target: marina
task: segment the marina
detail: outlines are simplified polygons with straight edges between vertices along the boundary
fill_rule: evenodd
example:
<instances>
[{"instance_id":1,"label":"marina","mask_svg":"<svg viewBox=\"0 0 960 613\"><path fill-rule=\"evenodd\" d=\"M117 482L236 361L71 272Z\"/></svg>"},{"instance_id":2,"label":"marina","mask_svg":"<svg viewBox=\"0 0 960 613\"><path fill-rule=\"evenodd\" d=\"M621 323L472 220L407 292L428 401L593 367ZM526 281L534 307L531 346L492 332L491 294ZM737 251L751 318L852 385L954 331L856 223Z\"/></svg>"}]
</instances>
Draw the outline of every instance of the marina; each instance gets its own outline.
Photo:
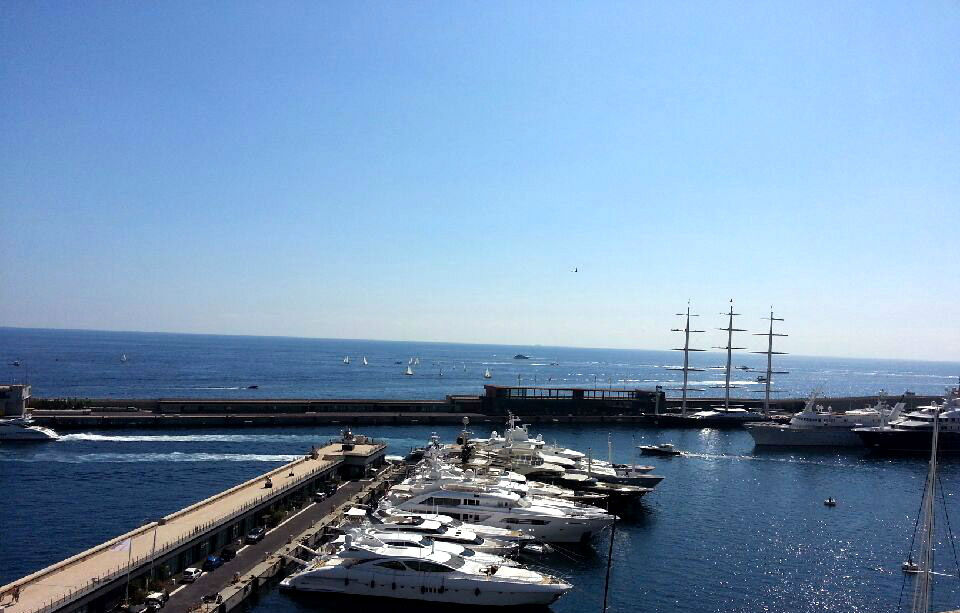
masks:
<instances>
[{"instance_id":1,"label":"marina","mask_svg":"<svg viewBox=\"0 0 960 613\"><path fill-rule=\"evenodd\" d=\"M916 455L893 459L872 454L866 447L785 447L756 445L748 428L670 422L681 413L675 392L644 388L484 384L481 369L475 395L460 393L428 399L269 398L267 377L257 377L259 388L238 390L247 397L54 399L30 395L35 422L56 425L59 441L0 446L0 487L16 487L30 503L0 521L8 547L0 548L0 565L8 585L100 543L116 543L117 535L157 523L143 518L172 515L241 481L261 486L265 468L286 476L288 463L303 460L312 445L337 438L348 425L384 441L384 453L404 457L436 438L451 456L446 467L389 479L395 487L379 489L359 507L353 494L367 491L362 481L348 482L327 500L291 510L289 521L218 568L173 591L164 608L182 612L202 604L210 611L222 606L284 611L337 610L336 599L271 587L311 563L313 554L295 544L305 535L309 549L328 556L327 545L343 546L347 524L363 510L367 536L407 552L436 537L446 555L461 555L470 534L481 541L476 555L501 555L521 547L527 551L501 568L525 566L568 587L550 608L558 612L594 608L605 578L610 527L604 512L618 516L611 561L610 607L629 611L637 588L653 610L699 611L706 600L718 611L749 610L788 598L793 610L849 610L853 601L875 607L897 597L893 576L909 557L905 538L850 540L849 534L882 530L906 535L916 510L906 501L916 493L923 468ZM443 522L472 523L491 504L518 504L537 500L523 515L496 515L501 520L554 522L560 505L592 505L600 515L569 518L584 525L572 538L560 532L529 534L530 544L510 544L506 534L484 534ZM851 411L850 419L878 405L878 395L817 397L814 419ZM762 413L763 398L736 397L732 385L729 400L724 396L688 396L689 413L744 406ZM345 350L332 350L331 365L362 375L385 360L369 346L344 366ZM761 424L780 427L803 414L809 398L779 397L770 401L786 417ZM902 401L908 414L941 398L940 394L888 395L885 411ZM93 612L122 597L122 572L91 598ZM807 585L836 575L827 605L788 585ZM441 361L421 348L403 351L401 370L419 353L420 367ZM32 523L23 512L45 517L33 527L46 546L36 549L37 538L9 527ZM960 595L951 585L938 583L933 599L947 606ZM458 463L465 439L478 450L473 465L462 469ZM889 505L877 510L871 492L878 488L895 493ZM945 455L940 472L946 483L956 476L956 465ZM125 369L138 368L137 352L127 340ZM137 597L143 597L141 563L131 577ZM198 549L181 565L202 564L210 553ZM78 518L71 511L81 505L99 513ZM58 488L52 492L44 487L53 468ZM535 355L519 362L527 370L538 368ZM443 370L454 384L463 367ZM674 561L664 562L663 551L684 552ZM490 473L505 470L520 476L505 480ZM752 569L758 563L768 569L759 581ZM392 362L380 377L398 378ZM139 536L133 543L135 556L145 547ZM467 506L466 495L488 503ZM212 553L229 547L224 535ZM696 579L681 596L675 588ZM376 555L398 555L377 545ZM725 587L731 580L743 586L734 592ZM726 386L726 367L717 385ZM782 543L769 549L757 543ZM728 570L717 576L716 563Z\"/></svg>"}]
</instances>

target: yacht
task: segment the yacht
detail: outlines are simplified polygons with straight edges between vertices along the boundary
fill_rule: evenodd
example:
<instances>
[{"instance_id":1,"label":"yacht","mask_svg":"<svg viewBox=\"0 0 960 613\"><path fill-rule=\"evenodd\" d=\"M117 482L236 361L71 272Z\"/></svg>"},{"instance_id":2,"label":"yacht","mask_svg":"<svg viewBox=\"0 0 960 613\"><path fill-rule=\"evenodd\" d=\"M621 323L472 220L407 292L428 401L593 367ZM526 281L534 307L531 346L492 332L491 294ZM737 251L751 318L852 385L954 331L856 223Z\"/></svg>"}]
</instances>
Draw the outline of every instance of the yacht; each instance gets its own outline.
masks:
<instances>
[{"instance_id":1,"label":"yacht","mask_svg":"<svg viewBox=\"0 0 960 613\"><path fill-rule=\"evenodd\" d=\"M354 525L347 529L347 533L340 536L332 542L335 546L343 546L349 538L356 544L364 544L374 547L389 547L399 549L409 549L413 555L419 555L423 553L437 551L449 553L473 561L483 564L494 564L514 567L516 563L502 556L486 552L480 552L464 545L432 538L426 535L398 530L382 529L378 527L369 525L358 526Z\"/></svg>"},{"instance_id":2,"label":"yacht","mask_svg":"<svg viewBox=\"0 0 960 613\"><path fill-rule=\"evenodd\" d=\"M402 484L393 488L387 498L388 504L402 510L424 513L445 514L468 522L521 530L543 541L555 543L579 543L587 541L596 532L612 524L615 517L594 508L567 509L522 498L519 494L503 490L460 487L455 484L443 484L436 490L417 493Z\"/></svg>"},{"instance_id":3,"label":"yacht","mask_svg":"<svg viewBox=\"0 0 960 613\"><path fill-rule=\"evenodd\" d=\"M520 540L502 540L482 536L473 531L461 526L450 526L436 519L427 519L417 516L386 518L369 513L366 509L354 508L347 511L346 515L348 519L353 519L359 526L368 525L375 535L388 543L388 538L378 536L382 533L392 537L396 534L415 535L428 538L435 542L449 543L461 546L477 552L505 556L513 555L519 552Z\"/></svg>"},{"instance_id":4,"label":"yacht","mask_svg":"<svg viewBox=\"0 0 960 613\"><path fill-rule=\"evenodd\" d=\"M0 419L0 441L50 441L59 439L59 435L51 429L33 424L32 419L28 414L20 417L5 419Z\"/></svg>"},{"instance_id":5,"label":"yacht","mask_svg":"<svg viewBox=\"0 0 960 613\"><path fill-rule=\"evenodd\" d=\"M745 427L752 437L756 446L825 446L858 447L863 445L861 439L852 429L860 427L878 427L898 418L905 405L901 402L891 408L882 397L874 407L853 410L842 413L836 413L815 405L815 398L811 398L805 405L804 409L793 417L788 424L770 423L746 423Z\"/></svg>"},{"instance_id":6,"label":"yacht","mask_svg":"<svg viewBox=\"0 0 960 613\"><path fill-rule=\"evenodd\" d=\"M408 549L362 546L347 542L336 555L326 557L283 580L280 585L282 589L319 593L403 599L449 604L488 606L543 606L551 604L572 588L570 584L549 575L530 570L493 564L482 564L445 551L426 551L414 556Z\"/></svg>"},{"instance_id":7,"label":"yacht","mask_svg":"<svg viewBox=\"0 0 960 613\"><path fill-rule=\"evenodd\" d=\"M935 403L905 415L882 426L856 428L852 431L861 439L864 445L875 451L912 452L926 451L930 449L934 428L934 420L939 413L939 437L938 448L941 453L960 453L960 388L953 388L942 404Z\"/></svg>"},{"instance_id":8,"label":"yacht","mask_svg":"<svg viewBox=\"0 0 960 613\"><path fill-rule=\"evenodd\" d=\"M445 529L460 529L467 530L484 539L495 539L496 541L509 543L521 548L536 541L532 536L520 530L479 524L465 523L449 515L427 513L421 514L405 511L392 507L382 502L372 517L382 521L386 524L391 524L405 522L413 523L422 522L435 522Z\"/></svg>"}]
</instances>

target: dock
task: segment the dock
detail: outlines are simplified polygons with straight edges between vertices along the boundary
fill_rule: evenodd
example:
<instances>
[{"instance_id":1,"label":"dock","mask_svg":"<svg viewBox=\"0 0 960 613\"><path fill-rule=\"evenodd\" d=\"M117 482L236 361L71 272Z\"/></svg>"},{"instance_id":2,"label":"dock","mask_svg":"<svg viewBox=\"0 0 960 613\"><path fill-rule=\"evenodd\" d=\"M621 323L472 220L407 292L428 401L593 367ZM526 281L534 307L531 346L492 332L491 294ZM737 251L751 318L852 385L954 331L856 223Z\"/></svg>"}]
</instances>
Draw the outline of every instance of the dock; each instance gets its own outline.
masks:
<instances>
[{"instance_id":1,"label":"dock","mask_svg":"<svg viewBox=\"0 0 960 613\"><path fill-rule=\"evenodd\" d=\"M286 531L272 531L262 547L251 549L236 566L246 568L259 551L263 562L263 549L291 537L290 530L296 530L342 498L360 492L360 484L349 484L340 488L327 506L313 504L310 497L315 491L343 478L359 478L383 466L386 448L383 443L349 435L343 439L330 442L291 462L194 504L13 582L0 588L0 612L5 613L39 613L81 611L95 613L111 610L122 598L128 583L147 576L176 577L184 568L200 564L205 557L236 541L253 528L267 523L270 512L298 510ZM201 578L197 586L209 584ZM227 570L222 577L238 571Z\"/></svg>"}]
</instances>

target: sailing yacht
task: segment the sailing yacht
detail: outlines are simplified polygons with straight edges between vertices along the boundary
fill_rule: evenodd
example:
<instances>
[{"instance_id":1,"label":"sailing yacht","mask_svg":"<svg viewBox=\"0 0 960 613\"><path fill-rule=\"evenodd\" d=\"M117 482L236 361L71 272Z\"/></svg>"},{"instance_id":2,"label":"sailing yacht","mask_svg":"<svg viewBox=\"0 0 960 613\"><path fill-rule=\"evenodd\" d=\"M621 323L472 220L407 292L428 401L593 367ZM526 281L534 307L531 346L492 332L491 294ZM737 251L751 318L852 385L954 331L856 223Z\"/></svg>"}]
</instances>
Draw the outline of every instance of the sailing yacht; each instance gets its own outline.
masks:
<instances>
[{"instance_id":1,"label":"sailing yacht","mask_svg":"<svg viewBox=\"0 0 960 613\"><path fill-rule=\"evenodd\" d=\"M349 365L350 363L350 358L347 356L346 355L343 359L343 364Z\"/></svg>"},{"instance_id":2,"label":"sailing yacht","mask_svg":"<svg viewBox=\"0 0 960 613\"><path fill-rule=\"evenodd\" d=\"M483 377L484 379L488 379L492 378L492 375L488 367L484 372Z\"/></svg>"},{"instance_id":3,"label":"sailing yacht","mask_svg":"<svg viewBox=\"0 0 960 613\"><path fill-rule=\"evenodd\" d=\"M125 353L124 352L121 356L120 361L123 363L127 362L127 357Z\"/></svg>"},{"instance_id":4,"label":"sailing yacht","mask_svg":"<svg viewBox=\"0 0 960 613\"><path fill-rule=\"evenodd\" d=\"M408 365L404 373L404 375L409 376L413 376L414 374L414 372L410 366Z\"/></svg>"},{"instance_id":5,"label":"sailing yacht","mask_svg":"<svg viewBox=\"0 0 960 613\"><path fill-rule=\"evenodd\" d=\"M362 365L366 366L368 365L368 361L365 355L362 359Z\"/></svg>"}]
</instances>

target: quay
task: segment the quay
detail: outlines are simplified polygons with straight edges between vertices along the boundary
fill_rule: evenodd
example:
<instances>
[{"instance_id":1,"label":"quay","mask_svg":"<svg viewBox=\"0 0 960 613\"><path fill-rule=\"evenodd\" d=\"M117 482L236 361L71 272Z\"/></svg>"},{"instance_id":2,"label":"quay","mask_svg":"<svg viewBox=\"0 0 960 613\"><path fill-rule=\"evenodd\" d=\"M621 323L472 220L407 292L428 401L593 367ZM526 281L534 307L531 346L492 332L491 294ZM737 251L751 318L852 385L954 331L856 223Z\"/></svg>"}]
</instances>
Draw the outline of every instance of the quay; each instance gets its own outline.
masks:
<instances>
[{"instance_id":1,"label":"quay","mask_svg":"<svg viewBox=\"0 0 960 613\"><path fill-rule=\"evenodd\" d=\"M123 598L129 584L143 584L148 577L164 579L177 576L186 568L199 565L208 556L241 539L250 529L265 525L276 529L256 547L249 547L239 552L235 571L228 562L216 579L221 579L235 572L245 575L271 558L268 549L292 538L293 532L329 514L338 500L345 501L365 488L364 483L350 483L340 488L327 504L312 504L311 495L341 479L356 479L372 473L384 465L386 448L383 443L347 434L340 440L332 441L294 461L29 575L0 588L0 612L5 613L102 613L112 610ZM196 590L213 588L215 580L205 575L198 580L195 588L185 588L186 596L175 594L172 603L193 597ZM256 590L260 577L266 575L284 559L276 558L271 565L241 582L248 592ZM270 524L286 512L309 507L280 526L286 529L279 531Z\"/></svg>"},{"instance_id":2,"label":"quay","mask_svg":"<svg viewBox=\"0 0 960 613\"><path fill-rule=\"evenodd\" d=\"M573 388L485 385L481 396L448 396L443 400L284 399L263 399L251 397L222 399L57 399L27 398L24 402L38 424L58 430L125 428L228 428L294 426L362 425L368 426L460 424L465 416L473 423L500 423L508 413L520 416L528 423L614 423L655 425L659 414L679 411L679 399L667 398L663 389ZM876 404L875 396L821 398L817 403L841 411ZM786 398L771 400L773 411L780 413L795 413L803 408L806 398ZM908 410L935 401L938 397L907 394L901 397L891 396L890 401L904 400ZM723 404L723 398L689 398L688 409L695 411ZM764 404L761 398L738 399L732 399L736 406L757 410Z\"/></svg>"}]
</instances>

